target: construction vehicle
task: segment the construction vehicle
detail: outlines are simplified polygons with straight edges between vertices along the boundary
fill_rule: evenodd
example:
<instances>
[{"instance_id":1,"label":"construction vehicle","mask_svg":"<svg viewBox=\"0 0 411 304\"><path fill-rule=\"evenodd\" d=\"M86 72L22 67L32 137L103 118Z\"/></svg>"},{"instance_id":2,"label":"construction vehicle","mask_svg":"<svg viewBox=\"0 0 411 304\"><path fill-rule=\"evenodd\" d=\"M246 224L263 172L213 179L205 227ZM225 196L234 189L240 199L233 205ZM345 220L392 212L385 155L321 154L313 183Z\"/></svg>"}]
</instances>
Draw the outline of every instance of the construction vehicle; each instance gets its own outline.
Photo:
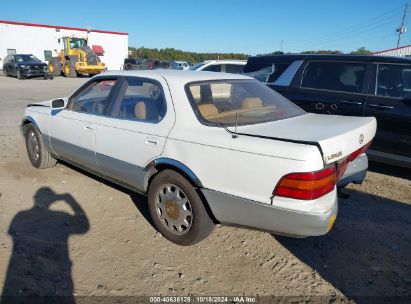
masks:
<instances>
[{"instance_id":1,"label":"construction vehicle","mask_svg":"<svg viewBox=\"0 0 411 304\"><path fill-rule=\"evenodd\" d=\"M100 60L98 56L87 44L88 40L85 38L66 36L58 39L59 43L63 42L63 50L57 51L57 57L52 57L48 64L50 74L54 76L58 76L62 74L66 77L70 78L74 78L78 76L78 74L87 74L92 76L100 73L106 69L105 64Z\"/></svg>"}]
</instances>

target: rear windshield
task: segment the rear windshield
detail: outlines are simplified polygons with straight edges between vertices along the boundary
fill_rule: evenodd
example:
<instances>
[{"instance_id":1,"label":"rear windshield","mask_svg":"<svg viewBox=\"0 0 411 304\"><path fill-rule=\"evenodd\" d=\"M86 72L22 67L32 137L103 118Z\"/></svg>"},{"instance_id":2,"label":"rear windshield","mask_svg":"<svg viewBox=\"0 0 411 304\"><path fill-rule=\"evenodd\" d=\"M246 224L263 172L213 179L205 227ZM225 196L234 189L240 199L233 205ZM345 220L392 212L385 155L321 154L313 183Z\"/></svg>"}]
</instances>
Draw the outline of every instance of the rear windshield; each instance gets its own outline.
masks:
<instances>
[{"instance_id":1,"label":"rear windshield","mask_svg":"<svg viewBox=\"0 0 411 304\"><path fill-rule=\"evenodd\" d=\"M293 117L305 114L306 112L281 95L256 80L222 80L220 81L207 81L191 83L186 85L186 91L189 99L197 116L202 123L209 125L232 126L236 124L241 125L255 124L279 120Z\"/></svg>"}]
</instances>

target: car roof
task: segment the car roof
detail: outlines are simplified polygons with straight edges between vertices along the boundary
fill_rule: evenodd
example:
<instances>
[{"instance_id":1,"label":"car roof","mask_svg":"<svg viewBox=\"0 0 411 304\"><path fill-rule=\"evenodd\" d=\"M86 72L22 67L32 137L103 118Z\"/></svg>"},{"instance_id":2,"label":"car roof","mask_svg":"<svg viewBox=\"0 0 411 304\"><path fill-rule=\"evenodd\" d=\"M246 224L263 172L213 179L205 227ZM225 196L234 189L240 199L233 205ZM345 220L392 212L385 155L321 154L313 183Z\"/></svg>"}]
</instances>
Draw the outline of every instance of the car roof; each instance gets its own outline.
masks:
<instances>
[{"instance_id":1,"label":"car roof","mask_svg":"<svg viewBox=\"0 0 411 304\"><path fill-rule=\"evenodd\" d=\"M253 63L262 64L266 64L280 62L291 62L297 60L329 60L333 61L370 62L402 63L411 63L411 59L406 57L381 56L377 55L360 55L326 54L284 54L280 55L260 56L253 56L248 59L248 64Z\"/></svg>"},{"instance_id":2,"label":"car roof","mask_svg":"<svg viewBox=\"0 0 411 304\"><path fill-rule=\"evenodd\" d=\"M118 71L108 71L99 75L116 76L132 76L148 78L157 77L162 77L168 80L180 81L186 83L194 81L215 80L251 80L249 79L256 80L250 77L237 74L214 72L195 71L187 70L179 70L159 69L154 70L140 70Z\"/></svg>"},{"instance_id":3,"label":"car roof","mask_svg":"<svg viewBox=\"0 0 411 304\"><path fill-rule=\"evenodd\" d=\"M245 63L248 61L246 60L229 59L220 59L218 60L206 60L203 62L204 64L215 63Z\"/></svg>"}]
</instances>

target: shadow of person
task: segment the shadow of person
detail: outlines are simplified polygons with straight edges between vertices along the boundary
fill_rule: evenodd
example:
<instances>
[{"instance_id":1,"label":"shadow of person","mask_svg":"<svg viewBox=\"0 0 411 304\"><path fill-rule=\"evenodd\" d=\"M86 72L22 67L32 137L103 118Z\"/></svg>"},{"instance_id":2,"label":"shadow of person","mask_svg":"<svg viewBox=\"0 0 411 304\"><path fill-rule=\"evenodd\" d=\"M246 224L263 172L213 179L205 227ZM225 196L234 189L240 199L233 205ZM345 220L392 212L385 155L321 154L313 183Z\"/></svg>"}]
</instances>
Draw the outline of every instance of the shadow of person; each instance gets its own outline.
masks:
<instances>
[{"instance_id":1,"label":"shadow of person","mask_svg":"<svg viewBox=\"0 0 411 304\"><path fill-rule=\"evenodd\" d=\"M73 284L71 274L71 263L68 248L68 239L71 234L79 234L86 233L89 228L89 222L82 208L70 194L56 194L50 188L44 187L38 190L34 197L34 206L30 209L19 212L13 219L8 232L13 239L13 251L9 263L0 303L74 303L73 292ZM58 201L63 201L71 208L73 215L67 212L50 210L50 206Z\"/></svg>"},{"instance_id":2,"label":"shadow of person","mask_svg":"<svg viewBox=\"0 0 411 304\"><path fill-rule=\"evenodd\" d=\"M338 217L334 228L326 236L297 239L275 236L278 241L299 259L309 266L324 279L330 283L347 297L353 299L358 303L382 303L390 301L394 303L410 303L411 293L411 281L409 273L411 269L411 205L345 188L346 193L350 195L348 199L340 199Z\"/></svg>"}]
</instances>

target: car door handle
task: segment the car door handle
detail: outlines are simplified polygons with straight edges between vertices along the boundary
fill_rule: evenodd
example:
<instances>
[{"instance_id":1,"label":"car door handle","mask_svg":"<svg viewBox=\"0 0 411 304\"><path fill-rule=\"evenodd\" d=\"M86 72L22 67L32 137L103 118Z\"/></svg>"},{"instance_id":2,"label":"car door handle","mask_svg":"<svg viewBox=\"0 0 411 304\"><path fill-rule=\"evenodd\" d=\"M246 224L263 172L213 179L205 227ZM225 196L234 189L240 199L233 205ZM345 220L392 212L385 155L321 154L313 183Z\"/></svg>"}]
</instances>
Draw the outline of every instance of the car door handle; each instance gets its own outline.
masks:
<instances>
[{"instance_id":1,"label":"car door handle","mask_svg":"<svg viewBox=\"0 0 411 304\"><path fill-rule=\"evenodd\" d=\"M355 105L362 105L362 103L360 102L345 100L340 100L339 102L341 103Z\"/></svg>"},{"instance_id":2,"label":"car door handle","mask_svg":"<svg viewBox=\"0 0 411 304\"><path fill-rule=\"evenodd\" d=\"M147 145L153 146L157 146L158 145L158 141L154 138L146 138L145 143Z\"/></svg>"},{"instance_id":3,"label":"car door handle","mask_svg":"<svg viewBox=\"0 0 411 304\"><path fill-rule=\"evenodd\" d=\"M379 109L392 109L395 107L391 106L382 105L374 104L368 104L369 107L371 107Z\"/></svg>"},{"instance_id":4,"label":"car door handle","mask_svg":"<svg viewBox=\"0 0 411 304\"><path fill-rule=\"evenodd\" d=\"M93 131L94 130L93 127L89 126L84 126L84 130L89 131Z\"/></svg>"}]
</instances>

